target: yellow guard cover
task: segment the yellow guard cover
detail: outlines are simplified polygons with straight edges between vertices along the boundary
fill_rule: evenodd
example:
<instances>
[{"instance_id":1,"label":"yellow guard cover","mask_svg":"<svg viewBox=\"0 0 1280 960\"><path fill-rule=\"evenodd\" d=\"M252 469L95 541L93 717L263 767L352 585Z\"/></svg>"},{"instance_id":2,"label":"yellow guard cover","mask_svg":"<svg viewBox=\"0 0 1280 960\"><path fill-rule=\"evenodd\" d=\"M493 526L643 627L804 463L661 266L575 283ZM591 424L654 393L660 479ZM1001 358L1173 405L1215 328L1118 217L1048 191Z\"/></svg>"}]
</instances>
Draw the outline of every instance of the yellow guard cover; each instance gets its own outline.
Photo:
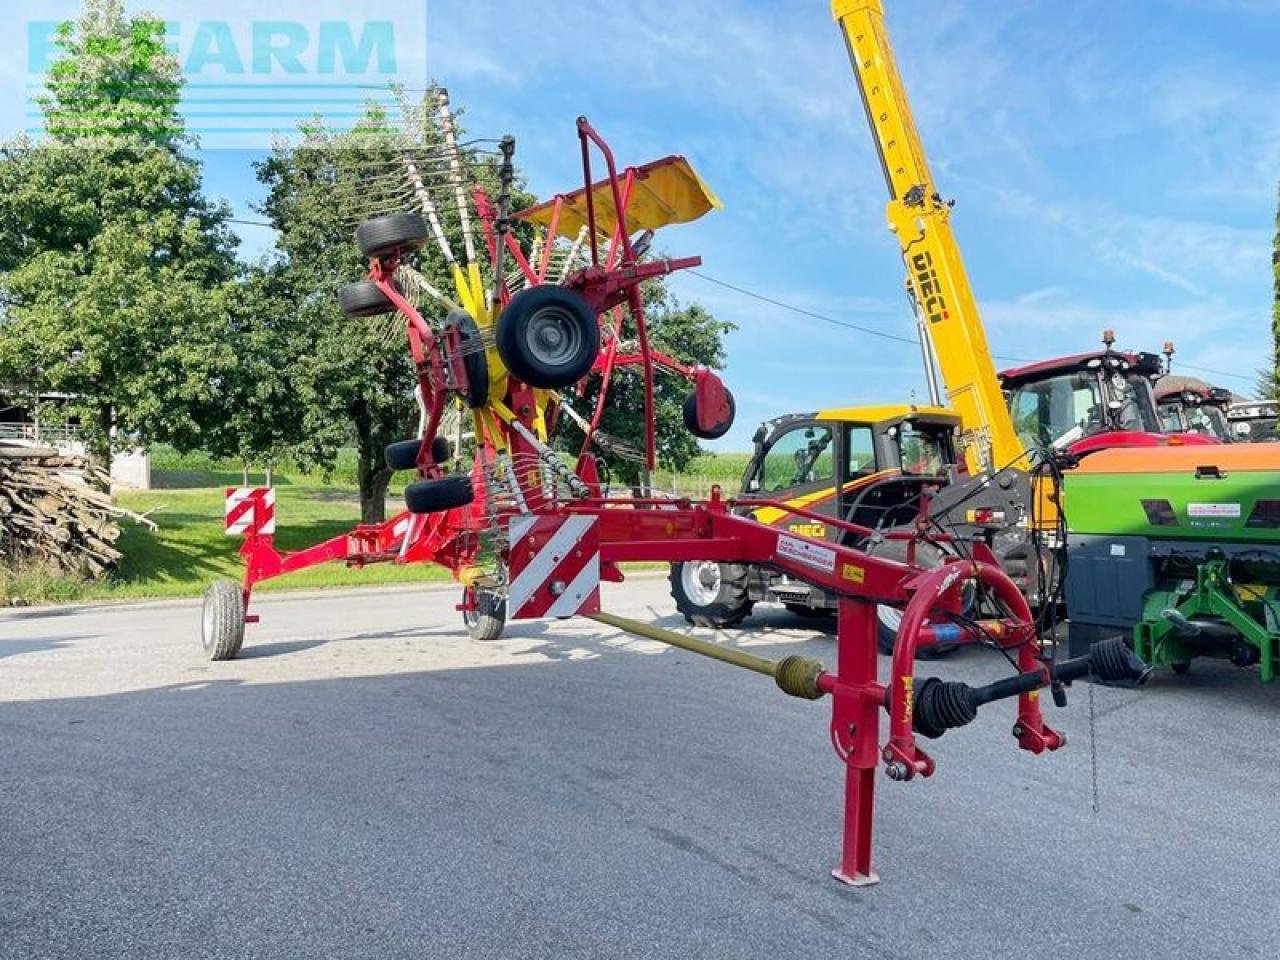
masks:
<instances>
[{"instance_id":1,"label":"yellow guard cover","mask_svg":"<svg viewBox=\"0 0 1280 960\"><path fill-rule=\"evenodd\" d=\"M619 188L624 190L627 172L634 170L635 178L626 212L627 225L632 232L649 229L656 230L666 225L694 221L713 209L723 208L720 201L683 156L670 156L638 167L620 171ZM580 189L564 195L556 232L558 236L574 239L587 219L585 190ZM593 183L591 188L598 230L611 235L616 227L616 217L608 179ZM549 226L555 199L514 214L515 218Z\"/></svg>"}]
</instances>

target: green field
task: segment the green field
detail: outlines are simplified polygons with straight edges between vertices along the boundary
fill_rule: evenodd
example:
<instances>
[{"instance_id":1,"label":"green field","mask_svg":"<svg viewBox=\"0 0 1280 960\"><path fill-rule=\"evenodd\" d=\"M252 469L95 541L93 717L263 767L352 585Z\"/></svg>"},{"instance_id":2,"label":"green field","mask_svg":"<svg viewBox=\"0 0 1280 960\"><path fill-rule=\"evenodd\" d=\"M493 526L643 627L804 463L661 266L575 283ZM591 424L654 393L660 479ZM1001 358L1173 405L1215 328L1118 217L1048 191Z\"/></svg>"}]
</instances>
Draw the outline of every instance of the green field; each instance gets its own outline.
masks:
<instances>
[{"instance_id":1,"label":"green field","mask_svg":"<svg viewBox=\"0 0 1280 960\"><path fill-rule=\"evenodd\" d=\"M241 541L223 534L224 488L243 484L244 476L234 464L160 450L153 452L153 491L117 493L119 505L147 516L160 527L156 534L123 519L120 546L126 557L111 578L89 583L28 571L0 572L0 603L39 603L193 596L200 594L211 580L223 577L239 579L243 568L236 552ZM329 478L286 468L272 477L277 491L277 548L283 551L299 549L348 530L360 519L353 454L346 452ZM448 574L439 568L425 565L401 566L386 564L356 570L335 563L311 568L261 585L264 590L447 580ZM747 454L701 456L682 475L658 472L654 485L680 495L704 496L716 482L729 493L736 492ZM398 510L403 479L388 494L388 514ZM251 486L265 482L262 473L249 473Z\"/></svg>"}]
</instances>

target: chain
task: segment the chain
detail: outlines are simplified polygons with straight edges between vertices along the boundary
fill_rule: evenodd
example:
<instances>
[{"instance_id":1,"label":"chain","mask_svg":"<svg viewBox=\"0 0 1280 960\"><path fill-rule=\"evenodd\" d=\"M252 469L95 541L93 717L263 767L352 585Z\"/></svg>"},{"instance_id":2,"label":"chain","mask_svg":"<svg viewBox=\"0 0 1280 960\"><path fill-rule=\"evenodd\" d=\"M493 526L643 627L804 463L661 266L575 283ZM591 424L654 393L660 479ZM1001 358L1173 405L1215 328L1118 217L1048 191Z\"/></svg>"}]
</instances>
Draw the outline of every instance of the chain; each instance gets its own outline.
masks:
<instances>
[{"instance_id":1,"label":"chain","mask_svg":"<svg viewBox=\"0 0 1280 960\"><path fill-rule=\"evenodd\" d=\"M1095 684L1090 676L1088 688L1089 727L1092 803L1092 811L1096 816L1100 811L1099 782L1098 773L1096 727Z\"/></svg>"}]
</instances>

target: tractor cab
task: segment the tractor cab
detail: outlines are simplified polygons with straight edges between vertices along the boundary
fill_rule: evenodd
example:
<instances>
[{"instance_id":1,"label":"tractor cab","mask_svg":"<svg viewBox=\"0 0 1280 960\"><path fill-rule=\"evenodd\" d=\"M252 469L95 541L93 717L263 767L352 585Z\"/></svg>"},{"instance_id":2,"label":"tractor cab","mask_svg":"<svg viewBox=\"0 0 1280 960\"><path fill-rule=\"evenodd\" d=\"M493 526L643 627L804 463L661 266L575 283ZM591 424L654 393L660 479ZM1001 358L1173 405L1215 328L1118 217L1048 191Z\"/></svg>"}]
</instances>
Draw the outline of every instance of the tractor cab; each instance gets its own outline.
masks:
<instances>
[{"instance_id":1,"label":"tractor cab","mask_svg":"<svg viewBox=\"0 0 1280 960\"><path fill-rule=\"evenodd\" d=\"M1154 394L1164 433L1195 433L1211 437L1221 442L1232 442L1233 437L1226 411L1231 406L1232 395L1229 390L1193 381L1166 376L1155 385Z\"/></svg>"},{"instance_id":2,"label":"tractor cab","mask_svg":"<svg viewBox=\"0 0 1280 960\"><path fill-rule=\"evenodd\" d=\"M1236 442L1252 443L1261 442L1273 442L1280 438L1278 427L1280 420L1280 403L1269 400L1249 400L1232 403L1227 409L1226 415L1231 432Z\"/></svg>"},{"instance_id":3,"label":"tractor cab","mask_svg":"<svg viewBox=\"0 0 1280 960\"><path fill-rule=\"evenodd\" d=\"M999 376L1018 435L1028 450L1050 447L1079 454L1110 446L1157 446L1175 442L1166 433L1159 417L1151 383L1164 372L1158 354L1112 350L1110 331L1104 338L1105 349L1036 363L1002 372ZM1176 443L1214 443L1218 440L1203 434L1179 434Z\"/></svg>"},{"instance_id":4,"label":"tractor cab","mask_svg":"<svg viewBox=\"0 0 1280 960\"><path fill-rule=\"evenodd\" d=\"M947 408L891 405L837 409L781 416L761 425L754 438L755 448L743 480L741 499L758 520L808 535L838 538L838 532L816 521L773 506L750 509L750 499L770 500L875 528L901 525L915 518L922 486L950 483L963 468L958 461L955 441L961 417Z\"/></svg>"}]
</instances>

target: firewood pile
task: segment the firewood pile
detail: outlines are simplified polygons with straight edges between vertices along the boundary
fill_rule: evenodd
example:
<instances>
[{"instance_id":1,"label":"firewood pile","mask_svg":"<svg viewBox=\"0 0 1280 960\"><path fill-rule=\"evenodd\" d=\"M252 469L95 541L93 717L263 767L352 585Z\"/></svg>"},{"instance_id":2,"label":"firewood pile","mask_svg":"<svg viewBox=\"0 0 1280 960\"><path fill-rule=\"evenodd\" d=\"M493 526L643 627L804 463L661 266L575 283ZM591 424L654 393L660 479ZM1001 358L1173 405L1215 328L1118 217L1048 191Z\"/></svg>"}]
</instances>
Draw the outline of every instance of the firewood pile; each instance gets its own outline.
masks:
<instances>
[{"instance_id":1,"label":"firewood pile","mask_svg":"<svg viewBox=\"0 0 1280 960\"><path fill-rule=\"evenodd\" d=\"M101 576L116 565L123 554L114 546L122 533L115 520L124 516L156 529L146 518L115 506L107 492L110 478L86 458L64 455L52 448L0 445L0 564L17 565L34 562L77 575Z\"/></svg>"}]
</instances>

